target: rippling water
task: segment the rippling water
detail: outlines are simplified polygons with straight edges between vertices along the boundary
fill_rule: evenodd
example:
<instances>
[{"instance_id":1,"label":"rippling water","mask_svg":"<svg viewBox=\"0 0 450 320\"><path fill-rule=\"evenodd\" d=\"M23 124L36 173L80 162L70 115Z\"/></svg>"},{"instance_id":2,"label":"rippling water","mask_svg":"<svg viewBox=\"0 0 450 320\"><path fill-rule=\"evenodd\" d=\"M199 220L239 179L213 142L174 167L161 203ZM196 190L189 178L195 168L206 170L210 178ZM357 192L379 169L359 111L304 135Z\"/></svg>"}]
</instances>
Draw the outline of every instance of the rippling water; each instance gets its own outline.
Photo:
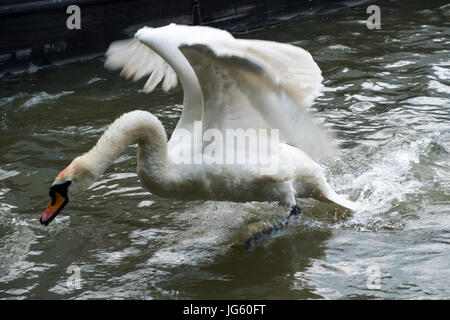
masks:
<instances>
[{"instance_id":1,"label":"rippling water","mask_svg":"<svg viewBox=\"0 0 450 320\"><path fill-rule=\"evenodd\" d=\"M302 199L303 216L287 230L252 250L243 248L247 224L253 221L272 222L287 213L270 203L181 202L155 197L142 188L135 173L136 159L134 146L128 149L89 191L70 204L47 229L37 222L48 201L48 189L56 174L75 157L89 149L111 121L124 112L136 109L148 110L159 117L170 133L181 111L182 90L178 88L166 96L160 89L148 96L138 91L144 83L131 83L119 78L117 73L104 70L99 60L40 71L14 79L0 81L0 298L49 298L218 299L395 298L450 298L450 72L449 37L450 6L443 1L381 2L382 29L373 31L365 27L366 7L349 8L324 15L306 16L282 25L239 35L243 37L275 40L299 45L310 51L322 70L326 88L315 106L337 136L342 147L339 158L327 166L328 178L336 190L363 204L365 209L346 216L336 212L332 206ZM81 267L81 289L69 288L66 283L70 264ZM379 270L380 287L370 286L372 282Z\"/></svg>"}]
</instances>

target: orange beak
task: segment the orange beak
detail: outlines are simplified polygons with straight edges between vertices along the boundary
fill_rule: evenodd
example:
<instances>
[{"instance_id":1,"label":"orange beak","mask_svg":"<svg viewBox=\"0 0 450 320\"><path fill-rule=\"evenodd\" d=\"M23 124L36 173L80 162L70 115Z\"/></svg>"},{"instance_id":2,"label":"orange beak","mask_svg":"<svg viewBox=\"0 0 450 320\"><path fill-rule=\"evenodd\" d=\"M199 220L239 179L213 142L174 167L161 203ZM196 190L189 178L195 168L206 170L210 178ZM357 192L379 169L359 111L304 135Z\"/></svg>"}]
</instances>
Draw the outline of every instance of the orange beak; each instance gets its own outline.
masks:
<instances>
[{"instance_id":1,"label":"orange beak","mask_svg":"<svg viewBox=\"0 0 450 320\"><path fill-rule=\"evenodd\" d=\"M45 225L46 226L57 216L68 202L68 199L64 197L60 194L58 192L54 192L52 197L51 197L48 205L46 209L43 213L41 218L40 219L40 223Z\"/></svg>"}]
</instances>

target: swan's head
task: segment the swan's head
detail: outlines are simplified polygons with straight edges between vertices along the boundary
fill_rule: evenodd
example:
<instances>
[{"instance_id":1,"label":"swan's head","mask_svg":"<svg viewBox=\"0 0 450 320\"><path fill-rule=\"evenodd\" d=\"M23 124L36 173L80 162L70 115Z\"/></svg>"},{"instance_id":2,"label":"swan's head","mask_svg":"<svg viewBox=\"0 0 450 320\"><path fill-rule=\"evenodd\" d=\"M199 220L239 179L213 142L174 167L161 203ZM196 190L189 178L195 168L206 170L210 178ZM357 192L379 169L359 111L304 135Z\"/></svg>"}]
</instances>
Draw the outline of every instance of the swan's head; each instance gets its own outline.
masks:
<instances>
[{"instance_id":1,"label":"swan's head","mask_svg":"<svg viewBox=\"0 0 450 320\"><path fill-rule=\"evenodd\" d=\"M49 194L50 200L47 207L40 218L40 223L47 226L62 210L66 206L69 201L69 198L80 193L89 187L95 179L95 175L82 157L78 157L73 160L72 163L58 174L50 188Z\"/></svg>"}]
</instances>

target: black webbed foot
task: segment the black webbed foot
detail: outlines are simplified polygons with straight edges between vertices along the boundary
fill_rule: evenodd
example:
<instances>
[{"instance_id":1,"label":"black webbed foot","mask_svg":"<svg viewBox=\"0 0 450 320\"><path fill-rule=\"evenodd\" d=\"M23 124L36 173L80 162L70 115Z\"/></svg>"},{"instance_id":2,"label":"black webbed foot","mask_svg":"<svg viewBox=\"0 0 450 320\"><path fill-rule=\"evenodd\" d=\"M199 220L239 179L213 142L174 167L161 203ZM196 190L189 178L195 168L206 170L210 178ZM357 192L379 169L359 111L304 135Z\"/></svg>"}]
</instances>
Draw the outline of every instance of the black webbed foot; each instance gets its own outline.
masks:
<instances>
[{"instance_id":1,"label":"black webbed foot","mask_svg":"<svg viewBox=\"0 0 450 320\"><path fill-rule=\"evenodd\" d=\"M291 210L290 214L288 218L293 218L295 219L299 217L301 213L301 209L299 205L297 204L295 204L291 209Z\"/></svg>"},{"instance_id":2,"label":"black webbed foot","mask_svg":"<svg viewBox=\"0 0 450 320\"><path fill-rule=\"evenodd\" d=\"M282 231L288 227L290 223L297 219L301 213L301 209L299 205L295 204L291 209L289 216L283 219L275 224L271 227L265 230L252 234L245 242L245 248L249 249L261 243L267 239Z\"/></svg>"}]
</instances>

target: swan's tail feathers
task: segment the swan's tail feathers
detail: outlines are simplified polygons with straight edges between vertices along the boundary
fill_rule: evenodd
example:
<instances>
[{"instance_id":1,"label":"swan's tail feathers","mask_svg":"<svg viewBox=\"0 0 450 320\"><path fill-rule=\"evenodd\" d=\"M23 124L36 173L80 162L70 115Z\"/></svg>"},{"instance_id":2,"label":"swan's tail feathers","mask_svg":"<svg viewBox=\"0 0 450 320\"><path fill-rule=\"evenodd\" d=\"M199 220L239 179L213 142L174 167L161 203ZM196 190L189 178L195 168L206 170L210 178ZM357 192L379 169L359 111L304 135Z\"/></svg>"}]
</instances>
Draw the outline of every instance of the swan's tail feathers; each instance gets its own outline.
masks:
<instances>
[{"instance_id":1,"label":"swan's tail feathers","mask_svg":"<svg viewBox=\"0 0 450 320\"><path fill-rule=\"evenodd\" d=\"M345 209L348 209L354 211L360 210L361 208L359 204L353 201L347 199L347 196L337 194L325 180L322 180L319 185L321 186L315 196L315 198L321 201L333 203Z\"/></svg>"},{"instance_id":2,"label":"swan's tail feathers","mask_svg":"<svg viewBox=\"0 0 450 320\"><path fill-rule=\"evenodd\" d=\"M353 201L347 199L345 195L339 195L333 192L335 194L333 195L328 195L327 200L329 202L335 203L341 207L354 211L356 211L360 209L360 208L359 204Z\"/></svg>"}]
</instances>

